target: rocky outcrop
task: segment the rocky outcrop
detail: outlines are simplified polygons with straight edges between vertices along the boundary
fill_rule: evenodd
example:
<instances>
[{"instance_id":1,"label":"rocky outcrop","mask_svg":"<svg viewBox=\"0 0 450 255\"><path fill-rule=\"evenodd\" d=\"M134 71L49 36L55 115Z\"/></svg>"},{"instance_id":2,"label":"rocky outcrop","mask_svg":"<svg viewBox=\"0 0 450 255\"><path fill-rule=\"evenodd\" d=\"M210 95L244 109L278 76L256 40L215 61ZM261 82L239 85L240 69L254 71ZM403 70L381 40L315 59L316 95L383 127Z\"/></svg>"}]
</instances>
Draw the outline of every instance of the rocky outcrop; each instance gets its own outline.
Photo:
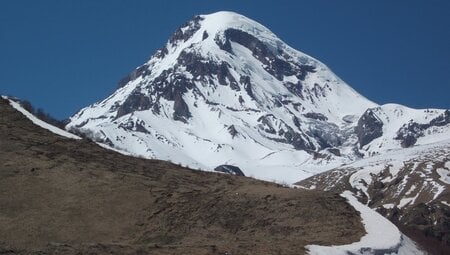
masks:
<instances>
[{"instance_id":1,"label":"rocky outcrop","mask_svg":"<svg viewBox=\"0 0 450 255\"><path fill-rule=\"evenodd\" d=\"M277 52L272 52L264 43L254 36L244 31L232 28L225 30L223 35L225 39L218 37L215 38L216 43L221 49L231 53L233 53L230 41L238 43L250 50L255 58L259 60L265 67L265 70L282 82L284 76L295 76L300 80L304 80L307 74L311 72L315 72L315 67L308 65L303 65L298 63L287 61L287 56L283 54L281 50Z\"/></svg>"},{"instance_id":2,"label":"rocky outcrop","mask_svg":"<svg viewBox=\"0 0 450 255\"><path fill-rule=\"evenodd\" d=\"M173 109L174 111L173 115L173 119L178 121L187 122L187 118L188 120L191 116L188 106L180 93L176 93L174 99L174 105Z\"/></svg>"},{"instance_id":3,"label":"rocky outcrop","mask_svg":"<svg viewBox=\"0 0 450 255\"><path fill-rule=\"evenodd\" d=\"M315 123L312 123L310 129L306 133L316 141L319 145L319 149L322 149L341 146L345 138L342 133L339 129L339 127L334 124L323 121L319 121Z\"/></svg>"},{"instance_id":4,"label":"rocky outcrop","mask_svg":"<svg viewBox=\"0 0 450 255\"><path fill-rule=\"evenodd\" d=\"M135 111L140 111L149 109L153 105L152 104L148 96L139 92L135 91L127 97L123 104L121 104L117 110L117 113L116 118L118 118L124 115L131 113Z\"/></svg>"},{"instance_id":5,"label":"rocky outcrop","mask_svg":"<svg viewBox=\"0 0 450 255\"><path fill-rule=\"evenodd\" d=\"M243 75L245 76L241 76L239 82L244 85L244 88L247 93L250 97L250 98L254 99L254 95L253 94L251 81L249 76Z\"/></svg>"},{"instance_id":6,"label":"rocky outcrop","mask_svg":"<svg viewBox=\"0 0 450 255\"><path fill-rule=\"evenodd\" d=\"M424 136L426 130L432 127L439 127L444 126L450 124L450 110L446 110L446 111L437 117L433 119L428 123L420 124L411 120L411 121L405 124L397 131L397 136L394 138L401 141L401 146L405 148L413 146L417 141L418 138Z\"/></svg>"},{"instance_id":7,"label":"rocky outcrop","mask_svg":"<svg viewBox=\"0 0 450 255\"><path fill-rule=\"evenodd\" d=\"M174 44L175 44L179 41L186 41L190 38L191 38L193 34L199 30L201 26L200 21L204 19L200 16L194 16L191 20L187 22L177 29L174 33L169 39L169 43Z\"/></svg>"},{"instance_id":8,"label":"rocky outcrop","mask_svg":"<svg viewBox=\"0 0 450 255\"><path fill-rule=\"evenodd\" d=\"M183 67L193 76L193 80L197 81L201 81L207 83L216 75L220 85L229 85L233 90L239 91L240 89L238 83L229 70L230 66L227 62L223 61L219 63L210 59L206 59L197 54L193 52L183 51L177 59L178 67Z\"/></svg>"},{"instance_id":9,"label":"rocky outcrop","mask_svg":"<svg viewBox=\"0 0 450 255\"><path fill-rule=\"evenodd\" d=\"M320 113L312 112L307 112L309 113L305 113L304 116L308 118L322 121L326 121L329 119L326 116Z\"/></svg>"},{"instance_id":10,"label":"rocky outcrop","mask_svg":"<svg viewBox=\"0 0 450 255\"><path fill-rule=\"evenodd\" d=\"M237 135L239 134L234 125L232 125L227 128L228 131L232 137L233 138Z\"/></svg>"},{"instance_id":11,"label":"rocky outcrop","mask_svg":"<svg viewBox=\"0 0 450 255\"><path fill-rule=\"evenodd\" d=\"M382 131L383 123L376 115L373 109L368 109L360 118L355 129L356 135L357 135L360 148L368 144L375 139L383 135Z\"/></svg>"},{"instance_id":12,"label":"rocky outcrop","mask_svg":"<svg viewBox=\"0 0 450 255\"><path fill-rule=\"evenodd\" d=\"M241 176L245 176L245 175L241 169L239 167L231 165L221 165L214 168L215 171L220 172L221 172L233 175Z\"/></svg>"},{"instance_id":13,"label":"rocky outcrop","mask_svg":"<svg viewBox=\"0 0 450 255\"><path fill-rule=\"evenodd\" d=\"M425 236L433 239L438 240L445 245L450 248L450 207L446 205L439 202L432 203L420 203L414 206L408 210L404 212L401 218L397 219L400 224L416 229L420 230Z\"/></svg>"},{"instance_id":14,"label":"rocky outcrop","mask_svg":"<svg viewBox=\"0 0 450 255\"><path fill-rule=\"evenodd\" d=\"M272 114L268 114L263 116L262 116L256 120L260 123L259 129L267 134L267 138L275 141L284 143L291 144L295 149L300 150L314 151L316 148L306 135L296 131L282 120L278 119Z\"/></svg>"}]
</instances>

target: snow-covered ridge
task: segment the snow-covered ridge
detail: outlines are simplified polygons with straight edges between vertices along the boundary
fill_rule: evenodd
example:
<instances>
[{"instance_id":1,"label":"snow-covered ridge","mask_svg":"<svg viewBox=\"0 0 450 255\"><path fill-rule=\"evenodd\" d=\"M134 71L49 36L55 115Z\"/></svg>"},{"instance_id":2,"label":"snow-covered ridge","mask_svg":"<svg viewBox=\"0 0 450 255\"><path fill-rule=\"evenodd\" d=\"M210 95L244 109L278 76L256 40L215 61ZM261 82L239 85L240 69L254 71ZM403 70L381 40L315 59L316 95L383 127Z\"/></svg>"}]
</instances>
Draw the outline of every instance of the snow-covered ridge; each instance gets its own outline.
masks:
<instances>
[{"instance_id":1,"label":"snow-covered ridge","mask_svg":"<svg viewBox=\"0 0 450 255\"><path fill-rule=\"evenodd\" d=\"M15 109L20 112L33 122L33 123L58 135L68 138L77 139L81 139L81 138L77 136L59 128L49 124L39 119L32 114L26 110L18 103L11 99L6 96L2 96L2 98L8 100L11 106Z\"/></svg>"}]
</instances>

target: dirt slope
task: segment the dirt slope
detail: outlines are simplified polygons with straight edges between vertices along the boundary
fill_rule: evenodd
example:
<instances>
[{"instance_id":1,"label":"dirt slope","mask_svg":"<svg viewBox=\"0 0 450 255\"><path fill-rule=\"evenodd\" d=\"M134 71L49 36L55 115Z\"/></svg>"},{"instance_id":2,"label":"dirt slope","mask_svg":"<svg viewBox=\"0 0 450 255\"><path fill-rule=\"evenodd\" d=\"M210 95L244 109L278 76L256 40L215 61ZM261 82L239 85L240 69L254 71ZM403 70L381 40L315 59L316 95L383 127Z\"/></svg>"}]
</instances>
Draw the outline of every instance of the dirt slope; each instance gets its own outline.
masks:
<instances>
[{"instance_id":1,"label":"dirt slope","mask_svg":"<svg viewBox=\"0 0 450 255\"><path fill-rule=\"evenodd\" d=\"M25 117L10 106L6 100L0 99L0 254L236 254L302 254L306 244L342 244L357 241L365 233L358 213L339 196L333 193L284 188L278 185L248 178L190 170L163 161L147 160L125 156L102 148L87 140L73 140L58 136L33 124Z\"/></svg>"}]
</instances>

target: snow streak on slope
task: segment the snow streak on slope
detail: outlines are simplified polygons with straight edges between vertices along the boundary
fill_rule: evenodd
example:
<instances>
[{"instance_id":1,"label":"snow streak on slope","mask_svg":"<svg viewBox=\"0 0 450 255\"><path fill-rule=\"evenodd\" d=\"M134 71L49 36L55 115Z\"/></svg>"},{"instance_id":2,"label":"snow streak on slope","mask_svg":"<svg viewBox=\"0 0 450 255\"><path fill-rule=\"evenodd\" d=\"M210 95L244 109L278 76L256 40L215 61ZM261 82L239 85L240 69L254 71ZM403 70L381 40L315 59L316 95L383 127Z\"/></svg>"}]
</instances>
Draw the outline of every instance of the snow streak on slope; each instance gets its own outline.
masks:
<instances>
[{"instance_id":1,"label":"snow streak on slope","mask_svg":"<svg viewBox=\"0 0 450 255\"><path fill-rule=\"evenodd\" d=\"M376 212L358 202L349 191L345 191L342 196L347 198L349 203L357 210L360 212L367 234L358 242L346 245L336 246L328 246L310 245L306 247L311 255L344 255L351 254L372 255L376 254L405 255L420 255L424 253L417 248L415 244L400 232L395 225Z\"/></svg>"},{"instance_id":2,"label":"snow streak on slope","mask_svg":"<svg viewBox=\"0 0 450 255\"><path fill-rule=\"evenodd\" d=\"M69 138L76 139L81 139L81 138L64 130L61 129L47 123L39 119L29 112L22 107L21 108L20 104L12 100L5 96L2 96L3 99L7 99L12 107L23 114L35 124L56 134L62 136Z\"/></svg>"},{"instance_id":3,"label":"snow streak on slope","mask_svg":"<svg viewBox=\"0 0 450 255\"><path fill-rule=\"evenodd\" d=\"M220 12L212 14L196 16L177 30L164 47L156 52L148 61L122 80L118 89L106 99L83 109L72 117L67 129L120 150L145 157L167 160L210 171L221 164L236 165L248 176L291 183L362 157L385 152L389 149L404 147L435 141L449 134L450 113L445 115L443 110L419 111L400 106L379 106L360 95L338 77L321 62L288 46L264 26L239 14L228 12ZM399 119L398 111L404 112Z\"/></svg>"}]
</instances>

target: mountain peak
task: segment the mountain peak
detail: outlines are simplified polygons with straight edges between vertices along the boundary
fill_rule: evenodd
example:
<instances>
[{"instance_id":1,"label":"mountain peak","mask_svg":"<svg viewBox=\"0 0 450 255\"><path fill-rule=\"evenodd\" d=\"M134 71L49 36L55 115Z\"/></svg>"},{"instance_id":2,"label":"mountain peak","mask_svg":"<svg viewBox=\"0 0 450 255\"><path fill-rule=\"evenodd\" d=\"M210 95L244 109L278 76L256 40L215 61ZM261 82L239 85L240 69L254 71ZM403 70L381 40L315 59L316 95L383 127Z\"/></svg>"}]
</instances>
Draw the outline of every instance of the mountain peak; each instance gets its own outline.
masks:
<instances>
[{"instance_id":1,"label":"mountain peak","mask_svg":"<svg viewBox=\"0 0 450 255\"><path fill-rule=\"evenodd\" d=\"M203 20L202 25L205 30L209 32L213 33L225 30L229 28L239 29L247 32L254 33L254 35L263 33L270 34L272 38L277 38L270 30L259 23L247 17L237 13L228 11L220 11L215 13L204 15L199 15Z\"/></svg>"},{"instance_id":2,"label":"mountain peak","mask_svg":"<svg viewBox=\"0 0 450 255\"><path fill-rule=\"evenodd\" d=\"M164 47L154 54L148 62L139 67L124 79L119 89L106 99L82 110L73 117L67 128L86 135L99 142L143 156L181 162L195 168L212 169L220 165L237 165L244 168L244 172L268 179L253 171L261 167L250 164L253 160L264 158L269 161L274 157L296 159L290 162L302 162L308 159L314 152L343 145L347 133L339 127L356 125L355 120L368 108L376 106L348 86L320 62L290 47L268 29L259 23L234 12L218 12L207 15L197 15L177 29ZM305 173L293 170L291 165L284 165L284 159L279 162L296 182ZM200 145L203 150L189 149L191 143ZM312 131L320 127L321 132Z\"/></svg>"},{"instance_id":3,"label":"mountain peak","mask_svg":"<svg viewBox=\"0 0 450 255\"><path fill-rule=\"evenodd\" d=\"M398 140L394 139L404 122L393 123L398 110L391 112L387 107L365 114L366 110L379 107L355 91L318 60L290 47L265 27L257 22L233 12L219 12L211 14L195 16L176 30L165 46L123 80L119 89L106 99L83 109L72 117L67 128L113 147L146 157L174 161L196 168L212 170L221 165L238 166L243 172L262 179L294 182L327 168L318 165L329 167L353 160L367 154L382 151L386 146L390 149L400 146L401 140L421 140L433 125L421 125L426 119L418 121L421 131L412 139L407 125ZM418 116L426 115L436 119L438 113L417 112Z\"/></svg>"},{"instance_id":4,"label":"mountain peak","mask_svg":"<svg viewBox=\"0 0 450 255\"><path fill-rule=\"evenodd\" d=\"M236 12L232 11L218 11L216 12L212 12L214 13L200 15L200 16L207 17L214 17L219 18L224 21L237 19L242 18L248 19L248 18Z\"/></svg>"},{"instance_id":5,"label":"mountain peak","mask_svg":"<svg viewBox=\"0 0 450 255\"><path fill-rule=\"evenodd\" d=\"M272 49L280 49L284 44L280 39L267 28L257 22L237 13L228 11L221 11L215 13L204 15L197 15L177 29L171 37L166 47L170 50L170 48L187 48L200 45L203 48L211 49L218 44L223 43L227 36L226 33L231 30L237 30L250 35L256 37L268 47Z\"/></svg>"}]
</instances>

